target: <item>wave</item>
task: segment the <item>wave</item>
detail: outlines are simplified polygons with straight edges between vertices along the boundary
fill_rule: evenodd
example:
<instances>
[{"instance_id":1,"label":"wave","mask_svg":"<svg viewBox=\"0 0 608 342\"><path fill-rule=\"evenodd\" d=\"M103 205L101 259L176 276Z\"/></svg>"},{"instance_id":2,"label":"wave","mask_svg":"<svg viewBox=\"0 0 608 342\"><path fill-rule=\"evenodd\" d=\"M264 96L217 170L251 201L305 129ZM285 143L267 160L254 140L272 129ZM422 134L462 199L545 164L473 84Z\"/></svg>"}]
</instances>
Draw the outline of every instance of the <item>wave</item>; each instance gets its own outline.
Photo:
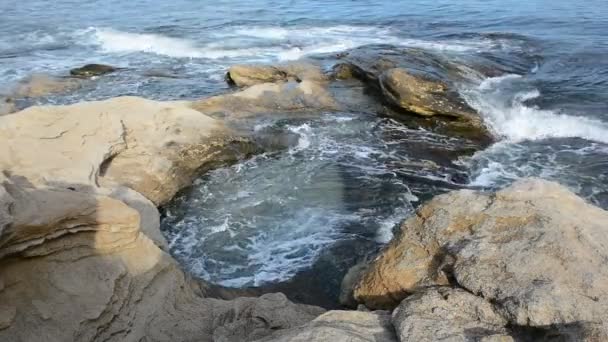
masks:
<instances>
[{"instance_id":1,"label":"wave","mask_svg":"<svg viewBox=\"0 0 608 342\"><path fill-rule=\"evenodd\" d=\"M510 74L486 79L476 88L463 91L463 95L469 104L482 114L487 125L500 137L512 142L517 142L527 140L537 140L549 138L581 138L608 144L608 123L591 118L568 115L550 110L541 109L527 105L526 102L540 96L540 91L534 88L530 88L523 84L523 76Z\"/></svg>"},{"instance_id":2,"label":"wave","mask_svg":"<svg viewBox=\"0 0 608 342\"><path fill-rule=\"evenodd\" d=\"M233 59L246 58L249 62L270 61L283 61L296 60L309 55L335 53L370 44L389 44L400 46L416 47L443 51L466 52L464 51L491 49L493 45L483 40L475 39L471 40L437 41L404 38L390 29L381 27L338 25L329 27L293 27L289 28L269 26L265 27L255 26L234 26L222 28L198 41L184 38L171 37L159 34L125 32L109 28L91 27L85 30L79 30L75 34L81 44L92 45L107 53L134 53L138 52L149 53L175 58Z\"/></svg>"}]
</instances>

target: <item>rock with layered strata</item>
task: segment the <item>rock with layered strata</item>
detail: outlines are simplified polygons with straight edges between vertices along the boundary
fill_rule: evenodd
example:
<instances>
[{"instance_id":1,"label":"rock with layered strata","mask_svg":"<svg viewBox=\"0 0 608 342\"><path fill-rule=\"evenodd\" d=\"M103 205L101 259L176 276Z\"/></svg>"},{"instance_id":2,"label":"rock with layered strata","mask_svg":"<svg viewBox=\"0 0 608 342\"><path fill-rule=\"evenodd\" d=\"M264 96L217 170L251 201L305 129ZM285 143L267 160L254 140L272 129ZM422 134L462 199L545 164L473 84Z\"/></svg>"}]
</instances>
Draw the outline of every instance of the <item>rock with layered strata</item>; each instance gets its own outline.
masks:
<instances>
[{"instance_id":1,"label":"rock with layered strata","mask_svg":"<svg viewBox=\"0 0 608 342\"><path fill-rule=\"evenodd\" d=\"M64 106L31 107L0 121L0 135L8 142L0 148L0 168L25 177L36 183L71 183L79 185L111 187L115 184L124 185L140 193L158 205L170 199L176 191L189 184L199 169L212 166L235 157L233 151L239 150L228 148L230 144L247 143L241 139L232 138L222 122L202 114L190 108L187 103L175 102L160 102L134 97L122 97L103 101L87 102Z\"/></svg>"},{"instance_id":2,"label":"rock with layered strata","mask_svg":"<svg viewBox=\"0 0 608 342\"><path fill-rule=\"evenodd\" d=\"M323 312L320 308L290 303L282 294L267 295L257 298L240 298L229 301L205 297L209 287L186 276L166 250L167 246L160 232L157 205L173 197L197 169L234 157L226 145L232 138L224 124L190 108L187 103L167 103L134 98L120 98L65 106L32 107L18 113L0 118L0 135L5 143L0 151L0 301L0 341L178 341L244 341L305 324Z\"/></svg>"},{"instance_id":3,"label":"rock with layered strata","mask_svg":"<svg viewBox=\"0 0 608 342\"><path fill-rule=\"evenodd\" d=\"M353 311L336 311L327 312L306 325L292 329L279 332L258 341L261 342L323 342L327 341L340 342L394 342L398 341L390 320L390 313L382 311L373 312Z\"/></svg>"},{"instance_id":4,"label":"rock with layered strata","mask_svg":"<svg viewBox=\"0 0 608 342\"><path fill-rule=\"evenodd\" d=\"M460 287L493 303L496 311L512 325L546 329L579 325L603 327L608 316L608 272L603 266L608 258L608 212L586 202L562 186L552 182L536 179L519 181L507 188L493 193L465 190L438 196L418 210L416 215L406 221L397 236L370 266L355 290L355 298L372 308L392 308L410 294L432 286L451 285Z\"/></svg>"}]
</instances>

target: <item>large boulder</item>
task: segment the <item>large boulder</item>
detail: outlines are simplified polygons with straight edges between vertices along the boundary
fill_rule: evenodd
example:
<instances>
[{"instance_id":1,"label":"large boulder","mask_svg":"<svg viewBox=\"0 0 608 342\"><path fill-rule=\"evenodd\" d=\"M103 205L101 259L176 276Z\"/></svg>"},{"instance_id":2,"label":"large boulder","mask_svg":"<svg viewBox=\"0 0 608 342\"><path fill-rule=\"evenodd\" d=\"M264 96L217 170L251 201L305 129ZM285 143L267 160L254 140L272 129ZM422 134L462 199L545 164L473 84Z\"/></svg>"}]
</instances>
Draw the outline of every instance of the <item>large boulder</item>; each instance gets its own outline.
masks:
<instances>
[{"instance_id":1,"label":"large boulder","mask_svg":"<svg viewBox=\"0 0 608 342\"><path fill-rule=\"evenodd\" d=\"M242 139L232 137L222 122L190 109L187 103L153 101L135 97L122 97L103 101L87 102L64 106L31 107L0 120L0 136L7 140L0 149L0 169L26 177L35 183L58 183L110 187L114 184L125 185L137 191L158 205L170 199L176 191L189 184L199 168L210 167L224 160L235 158L229 145L236 143L246 143Z\"/></svg>"},{"instance_id":2,"label":"large boulder","mask_svg":"<svg viewBox=\"0 0 608 342\"><path fill-rule=\"evenodd\" d=\"M280 294L271 294L256 298L240 298L229 301L205 297L210 287L185 275L171 256L165 252L167 247L159 227L159 215L156 205L165 202L190 181L196 170L234 158L232 133L222 123L190 108L188 103L167 103L128 97L66 106L34 107L0 118L0 135L4 142L0 151L0 308L0 341L244 341L305 324L323 312L321 308L293 304Z\"/></svg>"},{"instance_id":3,"label":"large boulder","mask_svg":"<svg viewBox=\"0 0 608 342\"><path fill-rule=\"evenodd\" d=\"M355 289L355 298L373 308L392 308L410 294L432 286L450 285L462 288L491 302L499 314L514 326L541 328L588 324L598 326L605 324L608 316L608 271L603 266L608 257L608 212L593 206L558 184L536 179L518 181L506 189L493 193L465 190L438 196L418 210L416 215L406 221L396 237L370 266Z\"/></svg>"},{"instance_id":4,"label":"large boulder","mask_svg":"<svg viewBox=\"0 0 608 342\"><path fill-rule=\"evenodd\" d=\"M440 287L436 288L430 288L406 298L394 311L392 315L392 320L400 342L410 341L415 342L452 341L476 341L493 338L497 341L513 341L506 328L507 321L497 313L491 304L483 299L460 289L454 289L447 287Z\"/></svg>"},{"instance_id":5,"label":"large boulder","mask_svg":"<svg viewBox=\"0 0 608 342\"><path fill-rule=\"evenodd\" d=\"M325 313L306 325L288 330L278 332L258 341L260 342L323 342L327 341L338 342L398 342L391 324L390 313L381 311L372 312L354 311L340 311L336 310Z\"/></svg>"}]
</instances>

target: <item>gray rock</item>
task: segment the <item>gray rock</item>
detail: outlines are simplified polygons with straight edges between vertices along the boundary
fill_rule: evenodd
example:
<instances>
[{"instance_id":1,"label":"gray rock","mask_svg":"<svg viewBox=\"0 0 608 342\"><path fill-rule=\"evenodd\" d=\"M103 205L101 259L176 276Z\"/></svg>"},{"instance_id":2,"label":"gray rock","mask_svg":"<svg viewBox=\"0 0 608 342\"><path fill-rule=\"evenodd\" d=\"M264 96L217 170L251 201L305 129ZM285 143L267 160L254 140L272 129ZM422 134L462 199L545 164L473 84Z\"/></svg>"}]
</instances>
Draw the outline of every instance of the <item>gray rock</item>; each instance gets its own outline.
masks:
<instances>
[{"instance_id":1,"label":"gray rock","mask_svg":"<svg viewBox=\"0 0 608 342\"><path fill-rule=\"evenodd\" d=\"M446 287L439 287L426 290L415 294L405 299L393 313L392 320L400 341L424 342L439 341L475 341L484 338L488 341L502 341L498 338L508 338L505 319L496 313L492 305L488 302L463 290Z\"/></svg>"},{"instance_id":2,"label":"gray rock","mask_svg":"<svg viewBox=\"0 0 608 342\"><path fill-rule=\"evenodd\" d=\"M328 341L335 342L396 342L397 340L392 326L390 322L390 313L381 311L372 312L350 311L329 311L307 324L301 327L276 333L259 341L270 342L324 342Z\"/></svg>"}]
</instances>

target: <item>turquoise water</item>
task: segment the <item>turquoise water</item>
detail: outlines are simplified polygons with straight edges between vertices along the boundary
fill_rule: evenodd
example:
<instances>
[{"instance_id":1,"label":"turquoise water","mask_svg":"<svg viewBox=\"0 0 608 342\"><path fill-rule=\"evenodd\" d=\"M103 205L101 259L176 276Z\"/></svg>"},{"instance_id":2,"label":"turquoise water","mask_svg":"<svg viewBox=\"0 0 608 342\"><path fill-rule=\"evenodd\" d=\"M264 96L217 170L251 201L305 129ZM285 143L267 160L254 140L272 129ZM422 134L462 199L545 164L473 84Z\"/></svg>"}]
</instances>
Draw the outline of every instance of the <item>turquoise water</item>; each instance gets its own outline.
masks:
<instances>
[{"instance_id":1,"label":"turquoise water","mask_svg":"<svg viewBox=\"0 0 608 342\"><path fill-rule=\"evenodd\" d=\"M7 92L15 82L36 72L65 76L70 68L94 62L129 68L125 71L104 77L73 93L34 99L18 99L22 105L72 102L133 94L156 99L193 99L229 91L223 77L228 66L237 63L272 63L311 58L328 67L332 56L341 51L372 44L425 48L452 58L485 58L510 71L508 75L480 80L461 88L462 95L479 111L497 142L471 155L469 143L414 127L406 127L393 120L360 113L327 113L316 118L283 119L251 123L251 131L290 135L291 143L283 149L202 176L195 185L167 208L162 225L174 254L193 274L229 286L254 286L285 281L314 268L334 287L345 269L389 240L392 228L433 194L459 188L498 188L522 177L535 176L559 181L597 205L608 208L608 5L605 0L567 1L373 1L129 1L5 0L0 2L0 93ZM150 71L160 71L174 78L149 77Z\"/></svg>"}]
</instances>

